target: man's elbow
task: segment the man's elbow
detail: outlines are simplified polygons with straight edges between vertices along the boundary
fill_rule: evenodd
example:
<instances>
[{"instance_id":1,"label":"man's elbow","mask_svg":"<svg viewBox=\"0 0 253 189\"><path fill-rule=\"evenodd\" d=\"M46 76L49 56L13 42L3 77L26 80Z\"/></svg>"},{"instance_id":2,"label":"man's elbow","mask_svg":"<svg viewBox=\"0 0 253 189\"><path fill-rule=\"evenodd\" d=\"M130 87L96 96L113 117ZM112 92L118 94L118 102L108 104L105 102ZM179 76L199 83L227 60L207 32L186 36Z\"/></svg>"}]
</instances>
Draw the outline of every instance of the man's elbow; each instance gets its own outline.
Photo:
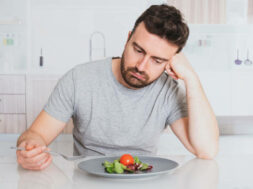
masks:
<instances>
[{"instance_id":1,"label":"man's elbow","mask_svg":"<svg viewBox=\"0 0 253 189\"><path fill-rule=\"evenodd\" d=\"M202 159L211 160L215 158L218 152L218 149L214 149L216 150L204 151L206 152L200 152L196 154L196 157Z\"/></svg>"}]
</instances>

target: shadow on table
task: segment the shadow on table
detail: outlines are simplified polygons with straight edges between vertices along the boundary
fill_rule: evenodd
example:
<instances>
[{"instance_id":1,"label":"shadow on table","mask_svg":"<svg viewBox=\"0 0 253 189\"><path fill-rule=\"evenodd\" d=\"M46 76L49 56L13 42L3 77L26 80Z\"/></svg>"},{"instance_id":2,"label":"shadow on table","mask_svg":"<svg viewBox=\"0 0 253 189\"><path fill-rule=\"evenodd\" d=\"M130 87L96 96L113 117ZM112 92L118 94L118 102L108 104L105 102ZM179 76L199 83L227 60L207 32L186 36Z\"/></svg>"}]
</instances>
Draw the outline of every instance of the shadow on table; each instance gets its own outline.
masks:
<instances>
[{"instance_id":1,"label":"shadow on table","mask_svg":"<svg viewBox=\"0 0 253 189\"><path fill-rule=\"evenodd\" d=\"M53 189L71 188L71 180L65 175L63 171L59 168L52 162L49 167L41 171L36 171L28 170L24 169L20 166L17 167L19 175L18 188L19 189L48 189L55 188Z\"/></svg>"}]
</instances>

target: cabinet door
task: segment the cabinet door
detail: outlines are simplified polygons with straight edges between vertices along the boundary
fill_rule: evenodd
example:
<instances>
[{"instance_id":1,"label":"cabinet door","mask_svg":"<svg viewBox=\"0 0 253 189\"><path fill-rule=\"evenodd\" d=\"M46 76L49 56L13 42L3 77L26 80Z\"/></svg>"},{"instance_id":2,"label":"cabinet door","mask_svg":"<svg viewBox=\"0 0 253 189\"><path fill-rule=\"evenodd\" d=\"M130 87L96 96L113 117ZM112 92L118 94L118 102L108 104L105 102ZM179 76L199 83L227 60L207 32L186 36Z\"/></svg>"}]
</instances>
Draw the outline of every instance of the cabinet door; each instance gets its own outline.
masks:
<instances>
[{"instance_id":1,"label":"cabinet door","mask_svg":"<svg viewBox=\"0 0 253 189\"><path fill-rule=\"evenodd\" d=\"M0 95L0 113L24 113L26 112L25 103L25 95Z\"/></svg>"},{"instance_id":2,"label":"cabinet door","mask_svg":"<svg viewBox=\"0 0 253 189\"><path fill-rule=\"evenodd\" d=\"M25 75L0 75L0 94L25 94Z\"/></svg>"},{"instance_id":3,"label":"cabinet door","mask_svg":"<svg viewBox=\"0 0 253 189\"><path fill-rule=\"evenodd\" d=\"M24 114L0 114L0 133L21 133L25 131L26 127L26 115Z\"/></svg>"},{"instance_id":4,"label":"cabinet door","mask_svg":"<svg viewBox=\"0 0 253 189\"><path fill-rule=\"evenodd\" d=\"M245 116L252 116L253 114L253 86L252 88L253 78L252 71L232 71L232 75L231 79L232 85L231 95L232 99L232 115Z\"/></svg>"},{"instance_id":5,"label":"cabinet door","mask_svg":"<svg viewBox=\"0 0 253 189\"><path fill-rule=\"evenodd\" d=\"M231 88L230 77L230 73L228 72L199 72L198 74L207 97L214 111L216 116L226 116L231 114L231 97L230 92Z\"/></svg>"},{"instance_id":6,"label":"cabinet door","mask_svg":"<svg viewBox=\"0 0 253 189\"><path fill-rule=\"evenodd\" d=\"M31 75L27 76L27 126L30 127L33 122L41 111L46 103L58 80L61 76L59 75ZM73 124L71 119L63 131L65 133L72 133Z\"/></svg>"}]
</instances>

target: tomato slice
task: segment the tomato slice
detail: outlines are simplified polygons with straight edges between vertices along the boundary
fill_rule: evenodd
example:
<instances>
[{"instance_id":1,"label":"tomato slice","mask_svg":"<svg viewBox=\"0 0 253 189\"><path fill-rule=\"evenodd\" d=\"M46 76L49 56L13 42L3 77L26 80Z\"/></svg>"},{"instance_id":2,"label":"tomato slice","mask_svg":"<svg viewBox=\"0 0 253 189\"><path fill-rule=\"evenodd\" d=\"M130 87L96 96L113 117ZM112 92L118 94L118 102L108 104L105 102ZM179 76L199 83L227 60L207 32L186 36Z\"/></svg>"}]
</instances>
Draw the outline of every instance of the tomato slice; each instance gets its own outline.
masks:
<instances>
[{"instance_id":1,"label":"tomato slice","mask_svg":"<svg viewBox=\"0 0 253 189\"><path fill-rule=\"evenodd\" d=\"M129 165L133 165L134 163L134 158L129 154L126 154L122 155L120 159L120 163L126 166Z\"/></svg>"}]
</instances>

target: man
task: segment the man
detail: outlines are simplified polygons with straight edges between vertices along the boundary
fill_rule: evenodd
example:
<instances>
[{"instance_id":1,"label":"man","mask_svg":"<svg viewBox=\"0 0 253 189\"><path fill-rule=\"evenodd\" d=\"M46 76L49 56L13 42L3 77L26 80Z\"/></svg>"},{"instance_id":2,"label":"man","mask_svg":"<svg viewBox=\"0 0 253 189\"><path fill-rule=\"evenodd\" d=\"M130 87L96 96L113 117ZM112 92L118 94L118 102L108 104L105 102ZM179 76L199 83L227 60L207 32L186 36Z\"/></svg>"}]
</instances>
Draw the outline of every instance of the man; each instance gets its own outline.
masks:
<instances>
[{"instance_id":1,"label":"man","mask_svg":"<svg viewBox=\"0 0 253 189\"><path fill-rule=\"evenodd\" d=\"M21 135L17 142L17 146L26 148L26 151L17 151L17 161L24 168L32 170L40 170L46 168L52 161L50 154L46 153L47 147L61 132L70 118L73 117L74 127L73 131L74 145L74 155L84 154L89 155L107 155L128 153L135 154L155 154L157 142L166 125L170 125L172 130L187 149L199 158L208 159L213 159L218 150L218 139L219 133L216 119L202 88L198 77L185 57L180 52L187 40L189 33L188 27L184 22L179 11L173 7L165 5L153 5L138 18L132 31L130 32L121 58L109 58L76 66L62 77L55 88L43 110L28 130ZM181 89L177 79L183 80L186 90Z\"/></svg>"}]
</instances>

